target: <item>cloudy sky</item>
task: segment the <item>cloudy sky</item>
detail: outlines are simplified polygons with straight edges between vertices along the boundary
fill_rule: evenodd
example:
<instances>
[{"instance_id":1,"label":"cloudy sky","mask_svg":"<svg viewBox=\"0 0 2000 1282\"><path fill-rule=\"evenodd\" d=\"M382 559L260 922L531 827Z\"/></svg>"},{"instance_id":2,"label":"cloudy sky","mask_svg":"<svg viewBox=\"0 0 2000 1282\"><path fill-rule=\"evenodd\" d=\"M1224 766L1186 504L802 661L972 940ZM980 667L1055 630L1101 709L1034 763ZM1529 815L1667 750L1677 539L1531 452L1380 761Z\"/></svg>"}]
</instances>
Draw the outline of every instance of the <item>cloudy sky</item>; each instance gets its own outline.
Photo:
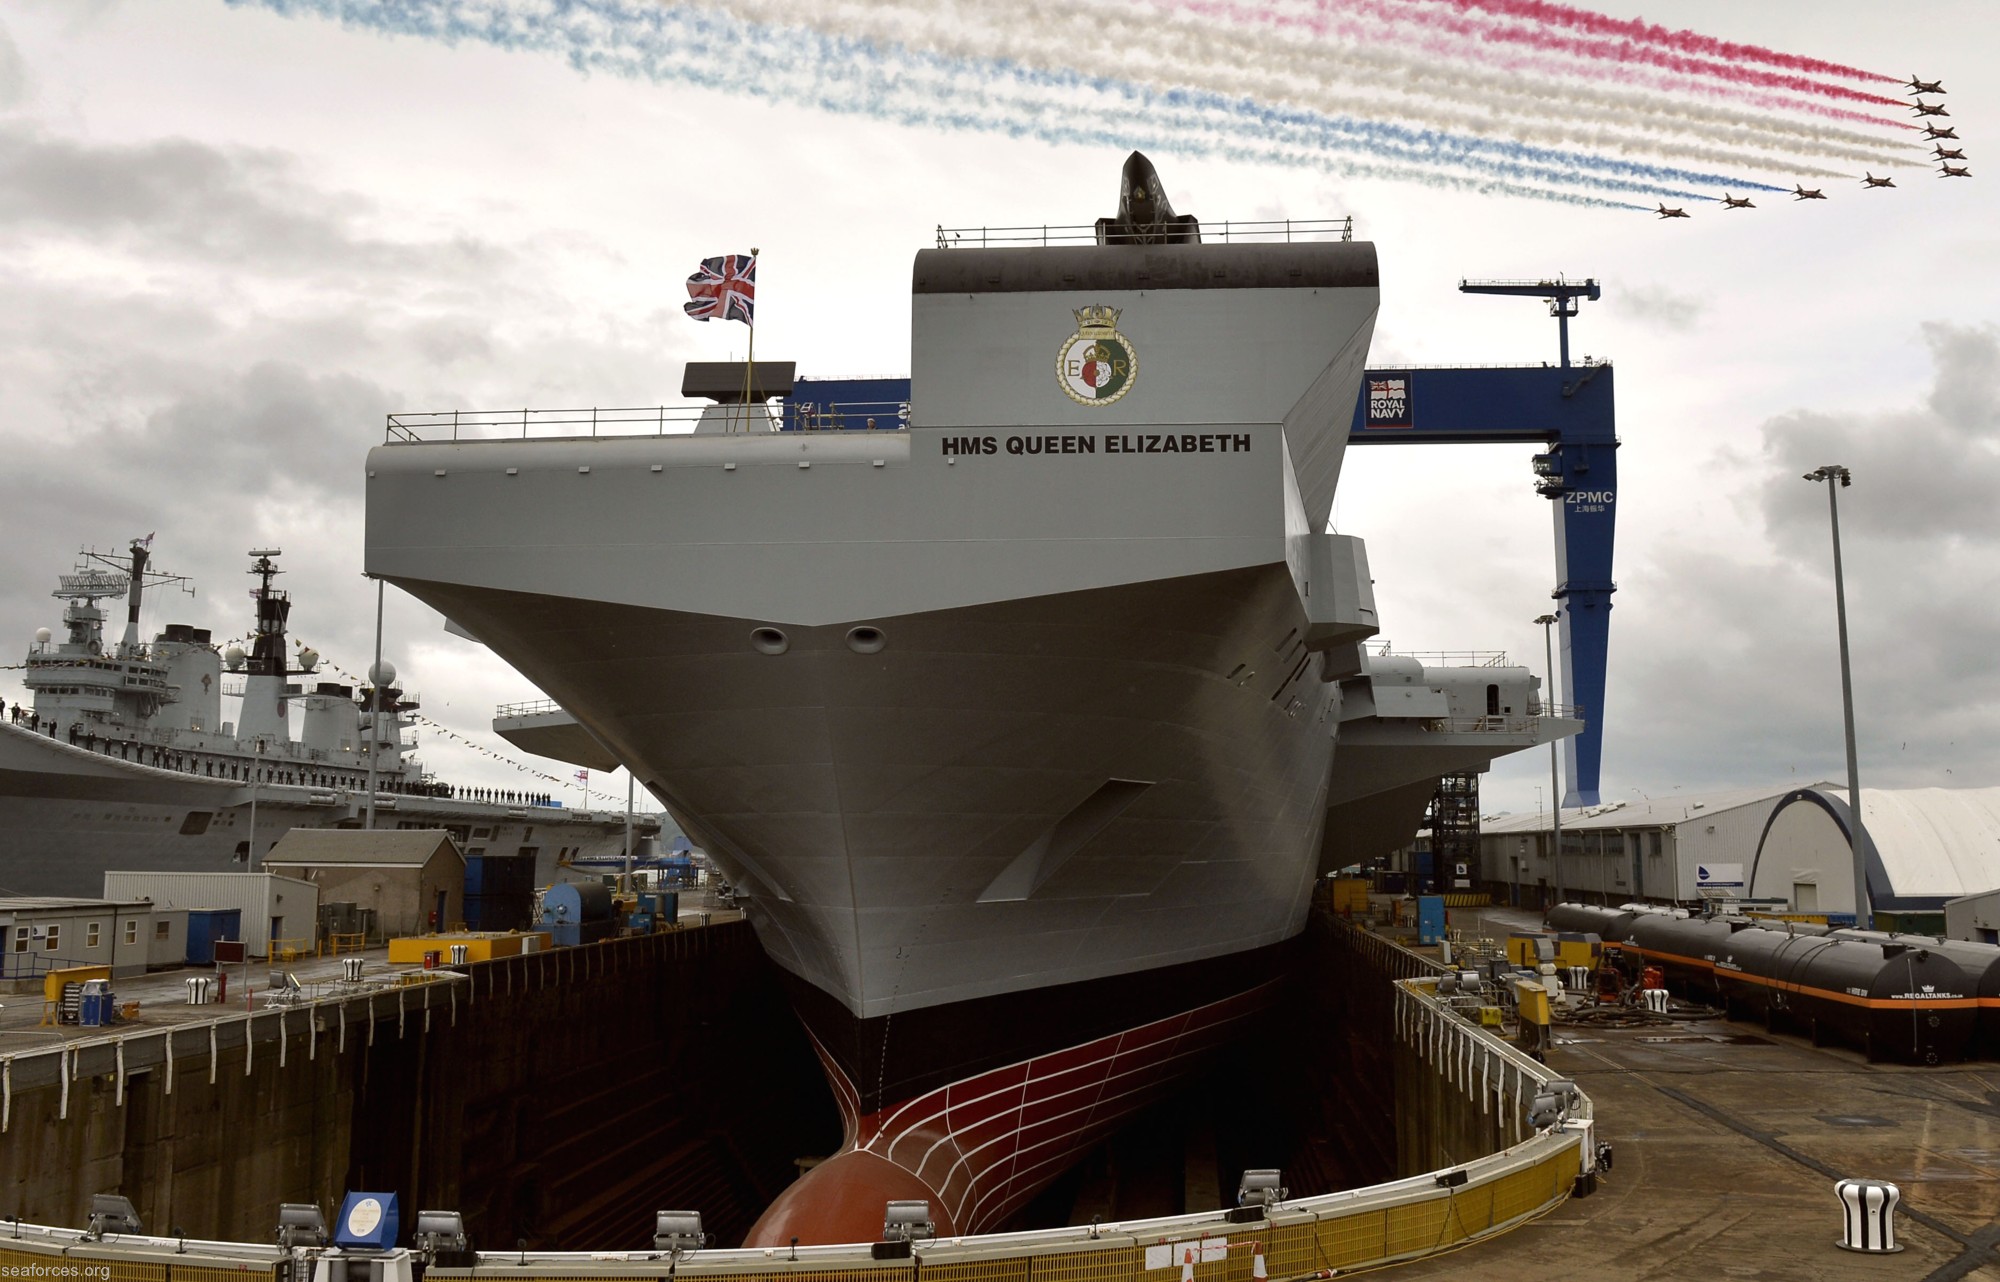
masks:
<instances>
[{"instance_id":1,"label":"cloudy sky","mask_svg":"<svg viewBox=\"0 0 2000 1282\"><path fill-rule=\"evenodd\" d=\"M336 24L299 5L188 0L3 0L0 24L0 453L10 554L0 564L0 613L17 652L60 615L49 589L77 552L156 531L159 563L193 577L198 591L148 608L148 625L185 620L234 636L248 625L246 548L282 546L296 634L351 672L367 665L374 591L361 576L361 459L395 409L650 405L675 400L685 360L741 358L743 329L686 320L681 281L701 256L761 247L759 352L819 375L907 374L910 255L946 227L1085 223L1110 209L1123 148L1081 133L1067 141L821 108L694 83L579 70L562 56ZM1460 277L1598 276L1606 291L1575 327L1575 350L1618 362L1622 482L1603 795L1838 778L1842 761L1825 491L1799 478L1818 463L1846 463L1857 479L1842 497L1864 786L2000 785L2000 205L1984 139L2000 140L2000 9L1978 0L1926 4L1713 1L1649 6L1648 19L1896 74L1941 78L1977 178L1947 183L1914 166L1887 192L1828 177L1825 203L1759 196L1755 212L1693 206L1690 220L1432 188L1360 166L1155 152L1176 207L1208 220L1352 215L1384 265L1375 360L1473 364L1552 360L1556 336L1539 303L1457 295ZM1355 450L1342 483L1336 527L1368 539L1386 633L1400 650L1505 650L1539 670L1553 564L1550 505L1533 494L1526 447ZM491 748L491 707L536 692L420 605L389 593L386 651L434 719ZM432 734L426 760L458 782L533 787L526 775ZM1548 776L1539 754L1487 776L1486 809L1533 810ZM0 695L20 697L19 669L5 670Z\"/></svg>"}]
</instances>

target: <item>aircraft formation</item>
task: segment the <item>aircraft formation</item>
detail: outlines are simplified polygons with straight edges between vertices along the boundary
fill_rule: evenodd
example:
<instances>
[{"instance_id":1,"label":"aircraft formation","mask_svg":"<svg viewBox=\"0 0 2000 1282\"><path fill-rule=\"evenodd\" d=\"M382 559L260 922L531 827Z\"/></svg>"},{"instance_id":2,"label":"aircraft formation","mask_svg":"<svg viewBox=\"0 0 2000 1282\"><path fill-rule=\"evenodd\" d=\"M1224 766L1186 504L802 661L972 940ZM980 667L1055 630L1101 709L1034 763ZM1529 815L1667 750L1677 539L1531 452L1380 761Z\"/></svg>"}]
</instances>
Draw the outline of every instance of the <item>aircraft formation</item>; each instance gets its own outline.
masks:
<instances>
[{"instance_id":1,"label":"aircraft formation","mask_svg":"<svg viewBox=\"0 0 2000 1282\"><path fill-rule=\"evenodd\" d=\"M1952 165L1950 161L1967 161L1963 148L1946 148L1941 143L1960 139L1954 126L1935 124L1933 120L1950 114L1943 103L1927 102L1920 96L1911 104L1914 114L1923 121L1919 126L1924 132L1924 140L1933 143L1932 158L1939 166L1938 177L1967 178L1972 177L1969 164ZM1941 81L1927 81L1913 75L1907 83L1906 93L1911 95L1943 95L1946 91ZM1753 209L1757 207L1750 198L1725 192L1719 201L1725 210ZM1894 188L1896 184L1892 176L1878 177L1867 171L1860 181L1863 189ZM1824 200L1828 198L1823 188L1810 189L1795 184L1792 194L1795 201ZM1667 207L1662 203L1656 207L1656 216L1663 219L1692 217L1682 208Z\"/></svg>"},{"instance_id":2,"label":"aircraft formation","mask_svg":"<svg viewBox=\"0 0 2000 1282\"><path fill-rule=\"evenodd\" d=\"M1933 142L1934 156L1940 167L1938 176L1948 178L1968 178L1972 176L1969 165L1952 166L1945 161L1966 159L1963 149L1944 149L1938 140L1958 140L1955 126L1937 126L1926 120L1923 126L1926 139ZM1931 94L1942 96L1946 93L1941 81L1925 81L1913 74L1908 84L1906 94L1919 96L1912 106L1916 117L1948 117L1949 113L1942 104L1925 103L1920 95ZM1894 185L1885 180L1874 180L1871 175L1866 181L1869 186Z\"/></svg>"}]
</instances>

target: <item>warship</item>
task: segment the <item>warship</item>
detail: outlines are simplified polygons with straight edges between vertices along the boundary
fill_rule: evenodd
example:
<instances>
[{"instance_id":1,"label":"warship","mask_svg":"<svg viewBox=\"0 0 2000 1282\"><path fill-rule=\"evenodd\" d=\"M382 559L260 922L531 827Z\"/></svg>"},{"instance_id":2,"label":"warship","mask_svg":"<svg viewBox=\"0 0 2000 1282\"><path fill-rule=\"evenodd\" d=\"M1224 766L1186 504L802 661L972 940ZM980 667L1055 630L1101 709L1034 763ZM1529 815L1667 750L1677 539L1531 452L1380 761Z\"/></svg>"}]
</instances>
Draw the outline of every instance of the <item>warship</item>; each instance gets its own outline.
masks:
<instances>
[{"instance_id":1,"label":"warship","mask_svg":"<svg viewBox=\"0 0 2000 1282\"><path fill-rule=\"evenodd\" d=\"M689 364L681 394L709 401L681 431L655 412L397 414L367 460L366 570L428 602L523 673L625 762L729 880L792 993L844 1116L845 1143L782 1194L750 1231L750 1246L874 1240L888 1200L922 1200L939 1235L994 1230L1119 1123L1247 1036L1274 1034L1280 986L1321 875L1410 838L1439 779L1580 728L1541 704L1537 678L1505 663L1444 667L1368 649L1379 628L1364 543L1326 530L1379 300L1374 246L1288 224L1270 238L1207 244L1137 154L1127 163L1118 213L1075 239L992 248L971 232L915 253L907 402L864 411L802 406L790 363Z\"/></svg>"},{"instance_id":2,"label":"warship","mask_svg":"<svg viewBox=\"0 0 2000 1282\"><path fill-rule=\"evenodd\" d=\"M149 540L134 541L123 559L87 552L52 594L65 602L61 639L42 628L25 660L24 683L33 702L0 719L0 895L97 897L106 871L246 871L293 827L363 827L368 807L371 756L377 826L448 830L467 854L532 858L538 882L598 879L596 866L626 850L625 813L567 810L547 795L460 788L431 776L414 753L418 700L399 687L391 664L365 686L316 679L321 658L309 648L287 653L288 593L273 587L278 550L252 551L256 613L248 645L218 644L210 630L172 623L145 642L139 637L145 587L183 580L149 570ZM105 601L128 599L123 634L107 644ZM635 816L634 838L658 836L657 815ZM223 720L224 696L241 697L237 719Z\"/></svg>"}]
</instances>

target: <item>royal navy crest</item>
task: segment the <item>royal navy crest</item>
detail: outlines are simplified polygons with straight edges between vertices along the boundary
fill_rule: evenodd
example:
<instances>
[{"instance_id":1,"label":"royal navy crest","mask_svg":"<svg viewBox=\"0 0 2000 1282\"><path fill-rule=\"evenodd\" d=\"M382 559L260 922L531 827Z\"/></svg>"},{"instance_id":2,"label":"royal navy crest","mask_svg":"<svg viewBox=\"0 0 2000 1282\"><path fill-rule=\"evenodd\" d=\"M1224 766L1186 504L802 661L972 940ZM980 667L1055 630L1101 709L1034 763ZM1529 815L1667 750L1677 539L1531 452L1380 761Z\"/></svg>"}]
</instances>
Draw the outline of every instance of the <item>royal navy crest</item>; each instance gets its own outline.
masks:
<instances>
[{"instance_id":1,"label":"royal navy crest","mask_svg":"<svg viewBox=\"0 0 2000 1282\"><path fill-rule=\"evenodd\" d=\"M1073 310L1079 328L1060 346L1056 361L1057 382L1066 395L1080 404L1097 406L1112 403L1128 393L1136 379L1137 355L1130 342L1116 330L1121 310L1098 304Z\"/></svg>"}]
</instances>

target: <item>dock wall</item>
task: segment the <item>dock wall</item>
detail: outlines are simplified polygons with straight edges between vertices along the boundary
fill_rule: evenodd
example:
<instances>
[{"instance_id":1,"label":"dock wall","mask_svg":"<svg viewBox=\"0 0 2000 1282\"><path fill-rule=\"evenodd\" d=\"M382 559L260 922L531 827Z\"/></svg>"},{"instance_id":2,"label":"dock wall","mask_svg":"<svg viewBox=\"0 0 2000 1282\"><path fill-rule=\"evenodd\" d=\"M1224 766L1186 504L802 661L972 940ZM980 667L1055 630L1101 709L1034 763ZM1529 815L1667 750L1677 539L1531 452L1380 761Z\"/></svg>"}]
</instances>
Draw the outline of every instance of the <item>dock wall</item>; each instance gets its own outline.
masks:
<instances>
[{"instance_id":1,"label":"dock wall","mask_svg":"<svg viewBox=\"0 0 2000 1282\"><path fill-rule=\"evenodd\" d=\"M291 1007L228 1012L168 1027L128 1027L103 1038L0 1056L0 1217L80 1225L93 1193L117 1191L132 1199L148 1229L211 1240L267 1240L282 1201L335 1205L349 1188L397 1192L404 1207L460 1209L477 1241L494 1245L630 1247L650 1241L653 1210L670 1203L703 1205L720 1240L731 1241L795 1173L794 1158L838 1146L838 1119L810 1051L747 924L731 922L430 972L425 982L341 989ZM780 1124L745 1129L731 1122L755 1110Z\"/></svg>"}]
</instances>

